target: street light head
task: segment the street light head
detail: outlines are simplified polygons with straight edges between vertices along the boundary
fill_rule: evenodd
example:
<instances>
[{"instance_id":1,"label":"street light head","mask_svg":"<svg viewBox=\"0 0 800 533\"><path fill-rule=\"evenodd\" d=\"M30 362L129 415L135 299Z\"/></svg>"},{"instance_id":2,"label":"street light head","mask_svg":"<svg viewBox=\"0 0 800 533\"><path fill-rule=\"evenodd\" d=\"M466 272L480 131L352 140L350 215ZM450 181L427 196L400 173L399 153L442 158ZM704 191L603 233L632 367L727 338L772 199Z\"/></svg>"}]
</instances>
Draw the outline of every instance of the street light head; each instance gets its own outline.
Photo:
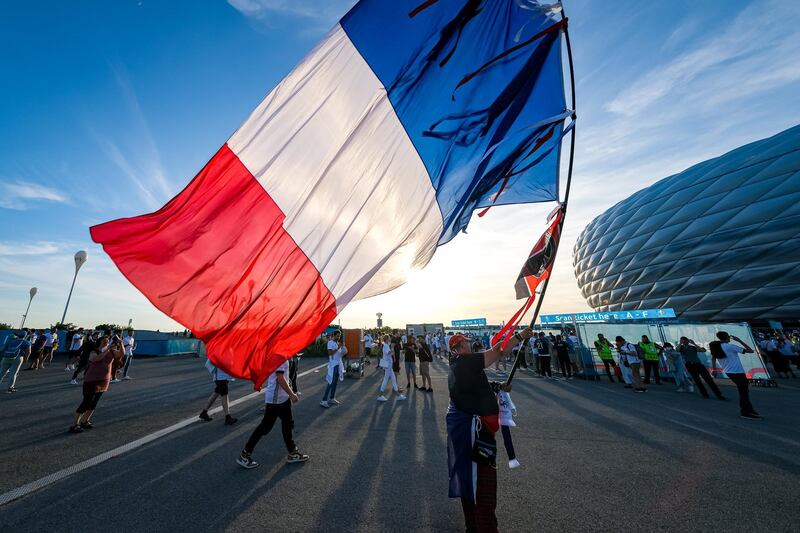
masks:
<instances>
[{"instance_id":1,"label":"street light head","mask_svg":"<svg viewBox=\"0 0 800 533\"><path fill-rule=\"evenodd\" d=\"M31 300L36 294L37 294L38 290L36 287L32 287L29 292Z\"/></svg>"},{"instance_id":2,"label":"street light head","mask_svg":"<svg viewBox=\"0 0 800 533\"><path fill-rule=\"evenodd\" d=\"M87 260L88 259L88 255L86 251L81 250L75 253L74 257L76 272L80 269Z\"/></svg>"}]
</instances>

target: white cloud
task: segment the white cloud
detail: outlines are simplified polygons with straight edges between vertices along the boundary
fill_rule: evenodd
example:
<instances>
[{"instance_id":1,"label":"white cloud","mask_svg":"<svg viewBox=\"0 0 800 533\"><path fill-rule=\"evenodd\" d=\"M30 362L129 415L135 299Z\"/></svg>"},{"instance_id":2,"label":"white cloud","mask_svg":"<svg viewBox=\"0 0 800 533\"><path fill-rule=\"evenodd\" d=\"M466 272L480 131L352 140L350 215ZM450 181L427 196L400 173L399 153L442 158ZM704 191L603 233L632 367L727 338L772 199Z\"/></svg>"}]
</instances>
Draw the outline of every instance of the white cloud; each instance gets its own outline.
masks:
<instances>
[{"instance_id":1,"label":"white cloud","mask_svg":"<svg viewBox=\"0 0 800 533\"><path fill-rule=\"evenodd\" d=\"M36 207L38 201L42 201L64 203L68 202L68 197L56 189L48 187L39 184L23 181L16 181L12 182L0 182L0 207L8 209L21 210L30 209Z\"/></svg>"},{"instance_id":2,"label":"white cloud","mask_svg":"<svg viewBox=\"0 0 800 533\"><path fill-rule=\"evenodd\" d=\"M731 89L730 82L739 81L734 85L736 98L745 98L782 84L800 79L800 71L797 67L797 58L800 51L800 43L795 30L800 21L800 11L782 2L754 3L744 10L722 31L695 48L651 69L605 106L609 112L627 116L639 115L668 96L713 96L719 90ZM770 78L768 83L748 83L748 81ZM671 45L675 38L675 32L667 39L667 45ZM773 75L775 71L782 72L780 76Z\"/></svg>"},{"instance_id":3,"label":"white cloud","mask_svg":"<svg viewBox=\"0 0 800 533\"><path fill-rule=\"evenodd\" d=\"M150 209L159 208L174 195L176 188L166 175L159 150L132 83L125 68L117 64L110 67L126 108L129 112L131 124L122 129L131 137L124 142L116 138L112 139L89 126L87 129L105 155L134 186L142 202ZM104 199L103 206L108 201Z\"/></svg>"},{"instance_id":4,"label":"white cloud","mask_svg":"<svg viewBox=\"0 0 800 533\"><path fill-rule=\"evenodd\" d=\"M0 242L0 256L37 256L53 254L62 250L62 248L58 243L47 241L42 241L31 243L7 242Z\"/></svg>"}]
</instances>

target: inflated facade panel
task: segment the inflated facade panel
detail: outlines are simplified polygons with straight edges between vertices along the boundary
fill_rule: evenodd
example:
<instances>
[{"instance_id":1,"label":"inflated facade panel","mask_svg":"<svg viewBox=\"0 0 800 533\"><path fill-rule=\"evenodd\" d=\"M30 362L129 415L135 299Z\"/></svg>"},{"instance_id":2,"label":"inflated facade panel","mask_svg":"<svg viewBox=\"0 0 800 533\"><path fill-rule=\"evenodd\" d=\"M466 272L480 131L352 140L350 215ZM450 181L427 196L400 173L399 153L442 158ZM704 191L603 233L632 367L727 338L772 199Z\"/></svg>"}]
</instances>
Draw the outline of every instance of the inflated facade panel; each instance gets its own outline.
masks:
<instances>
[{"instance_id":1,"label":"inflated facade panel","mask_svg":"<svg viewBox=\"0 0 800 533\"><path fill-rule=\"evenodd\" d=\"M752 143L663 179L620 202L592 221L581 234L576 244L573 259L579 287L590 306L599 311L673 307L680 318L711 321L800 318L800 125L771 137Z\"/></svg>"}]
</instances>

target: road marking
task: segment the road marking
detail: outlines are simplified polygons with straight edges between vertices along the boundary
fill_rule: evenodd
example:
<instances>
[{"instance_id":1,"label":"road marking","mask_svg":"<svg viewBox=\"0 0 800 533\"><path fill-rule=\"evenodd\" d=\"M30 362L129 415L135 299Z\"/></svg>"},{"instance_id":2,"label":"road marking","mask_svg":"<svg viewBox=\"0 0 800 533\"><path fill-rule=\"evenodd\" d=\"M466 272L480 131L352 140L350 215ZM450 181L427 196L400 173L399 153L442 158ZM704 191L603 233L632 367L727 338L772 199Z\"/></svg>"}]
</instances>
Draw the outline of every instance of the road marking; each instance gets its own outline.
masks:
<instances>
[{"instance_id":1,"label":"road marking","mask_svg":"<svg viewBox=\"0 0 800 533\"><path fill-rule=\"evenodd\" d=\"M89 459L53 473L0 495L0 506L4 505L57 482L70 476L136 449L167 435L200 421L197 416L189 418L141 438L108 451ZM257 391L230 402L231 407L260 396L264 393ZM298 378L314 372L318 372L320 368L327 367L326 363L298 374ZM210 409L209 414L213 414L222 411L222 406Z\"/></svg>"}]
</instances>

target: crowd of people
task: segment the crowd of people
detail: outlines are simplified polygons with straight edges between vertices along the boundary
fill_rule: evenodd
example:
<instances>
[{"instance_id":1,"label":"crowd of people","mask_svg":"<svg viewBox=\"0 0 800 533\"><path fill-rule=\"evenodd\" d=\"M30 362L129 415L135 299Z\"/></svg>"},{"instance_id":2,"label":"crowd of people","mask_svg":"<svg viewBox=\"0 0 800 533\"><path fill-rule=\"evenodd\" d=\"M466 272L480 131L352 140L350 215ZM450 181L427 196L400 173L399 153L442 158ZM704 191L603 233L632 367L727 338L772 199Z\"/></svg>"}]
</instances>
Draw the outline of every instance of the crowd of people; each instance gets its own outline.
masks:
<instances>
[{"instance_id":1,"label":"crowd of people","mask_svg":"<svg viewBox=\"0 0 800 533\"><path fill-rule=\"evenodd\" d=\"M76 329L71 328L66 333L67 356L64 371L71 373L70 384L77 386L82 379L82 400L69 427L70 433L80 433L93 427L91 417L102 395L107 391L110 384L132 378L128 375L135 347L133 329L109 331ZM19 371L35 371L48 367L59 347L59 337L56 328L45 330L23 329L14 332L0 349L0 381L8 379L8 393L15 393ZM21 369L27 361L29 367Z\"/></svg>"},{"instance_id":2,"label":"crowd of people","mask_svg":"<svg viewBox=\"0 0 800 533\"><path fill-rule=\"evenodd\" d=\"M376 372L383 370L377 402L387 402L390 393L403 402L411 392L433 393L430 366L435 360L447 363L450 402L446 417L450 487L449 496L460 499L467 530L496 531L497 445L494 434L501 432L510 468L520 467L511 436L516 408L511 398L511 381L489 381L507 374L509 366L544 380L571 380L580 375L593 375L580 357L581 344L574 331L564 330L559 334L534 331L527 327L500 342L487 331L472 335L440 331L418 335L396 330L389 333L367 332L362 339L364 357L376 357ZM641 395L651 386L675 381L675 391L726 400L702 355L709 351L712 369L719 369L736 385L742 419L761 420L749 399L749 381L741 356L757 351L772 363L778 376L796 377L790 365L799 365L800 336L761 334L755 348L736 336L720 330L707 349L684 335L675 345L655 342L646 335L632 342L619 335L612 341L600 332L592 345L608 380ZM80 329L71 330L66 336L67 356L64 371L70 373L70 383L77 385L82 376L82 398L69 427L71 434L93 429L92 416L110 384L127 379L135 347L133 331L97 331ZM306 462L310 457L299 450L293 436L294 423L292 405L298 401L297 356L281 365L264 383L264 413L235 461L247 470L259 466L252 456L259 441L269 433L279 419L288 463ZM0 378L9 378L9 393L14 392L18 373L27 360L30 372L49 366L58 347L58 333L53 329L45 331L19 330L4 344L0 361ZM336 397L337 383L344 379L344 360L348 353L338 329L327 337L326 383L320 406L326 409L341 403ZM230 412L229 391L231 376L207 361L214 388L198 417L204 421L214 420L209 412L218 399L221 403L226 426L237 422ZM661 374L666 367L670 377Z\"/></svg>"}]
</instances>

